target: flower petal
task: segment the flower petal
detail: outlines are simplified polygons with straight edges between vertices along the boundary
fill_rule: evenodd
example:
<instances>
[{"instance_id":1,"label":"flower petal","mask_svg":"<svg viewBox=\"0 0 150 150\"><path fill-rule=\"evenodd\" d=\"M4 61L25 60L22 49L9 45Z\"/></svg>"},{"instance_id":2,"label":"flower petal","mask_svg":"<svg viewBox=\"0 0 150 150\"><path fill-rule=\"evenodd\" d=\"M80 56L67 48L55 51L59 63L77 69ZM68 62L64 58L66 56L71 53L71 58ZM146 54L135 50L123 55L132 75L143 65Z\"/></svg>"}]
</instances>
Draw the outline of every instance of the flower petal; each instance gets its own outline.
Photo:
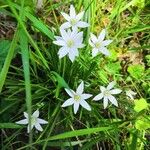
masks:
<instances>
[{"instance_id":1,"label":"flower petal","mask_svg":"<svg viewBox=\"0 0 150 150\"><path fill-rule=\"evenodd\" d=\"M134 100L134 96L138 93L133 92L135 91L129 90L127 92L126 90L126 95L132 100Z\"/></svg>"},{"instance_id":2,"label":"flower petal","mask_svg":"<svg viewBox=\"0 0 150 150\"><path fill-rule=\"evenodd\" d=\"M70 97L73 97L75 93L73 90L65 88L65 90Z\"/></svg>"},{"instance_id":3,"label":"flower petal","mask_svg":"<svg viewBox=\"0 0 150 150\"><path fill-rule=\"evenodd\" d=\"M92 51L92 57L95 57L99 52L97 48L93 48Z\"/></svg>"},{"instance_id":4,"label":"flower petal","mask_svg":"<svg viewBox=\"0 0 150 150\"><path fill-rule=\"evenodd\" d=\"M75 49L70 49L69 53L71 53L75 56L79 56L79 52L77 48L73 48Z\"/></svg>"},{"instance_id":5,"label":"flower petal","mask_svg":"<svg viewBox=\"0 0 150 150\"><path fill-rule=\"evenodd\" d=\"M90 106L85 100L81 100L80 103L81 106L90 111L91 111L91 107Z\"/></svg>"},{"instance_id":6,"label":"flower petal","mask_svg":"<svg viewBox=\"0 0 150 150\"><path fill-rule=\"evenodd\" d=\"M28 124L28 119L22 119L24 120L17 121L16 124Z\"/></svg>"},{"instance_id":7,"label":"flower petal","mask_svg":"<svg viewBox=\"0 0 150 150\"><path fill-rule=\"evenodd\" d=\"M90 38L93 43L96 43L98 39L97 38L93 33L90 33Z\"/></svg>"},{"instance_id":8,"label":"flower petal","mask_svg":"<svg viewBox=\"0 0 150 150\"><path fill-rule=\"evenodd\" d=\"M76 56L74 52L72 51L74 50L70 50L69 53L69 59L73 62L74 61Z\"/></svg>"},{"instance_id":9,"label":"flower petal","mask_svg":"<svg viewBox=\"0 0 150 150\"><path fill-rule=\"evenodd\" d=\"M40 124L47 124L48 122L42 119L38 118L37 117L37 122Z\"/></svg>"},{"instance_id":10,"label":"flower petal","mask_svg":"<svg viewBox=\"0 0 150 150\"><path fill-rule=\"evenodd\" d=\"M78 27L83 28L88 27L90 25L88 23L81 21L80 20L77 24Z\"/></svg>"},{"instance_id":11,"label":"flower petal","mask_svg":"<svg viewBox=\"0 0 150 150\"><path fill-rule=\"evenodd\" d=\"M93 96L91 95L93 94L85 94L85 93L81 95L82 99L87 99Z\"/></svg>"},{"instance_id":12,"label":"flower petal","mask_svg":"<svg viewBox=\"0 0 150 150\"><path fill-rule=\"evenodd\" d=\"M76 93L78 94L82 94L84 89L84 83L83 80L77 88Z\"/></svg>"},{"instance_id":13,"label":"flower petal","mask_svg":"<svg viewBox=\"0 0 150 150\"><path fill-rule=\"evenodd\" d=\"M68 49L64 47L60 48L58 52L59 58L60 59L64 57L64 56L68 54Z\"/></svg>"},{"instance_id":14,"label":"flower petal","mask_svg":"<svg viewBox=\"0 0 150 150\"><path fill-rule=\"evenodd\" d=\"M111 103L118 107L118 103L115 97L111 95L109 95L108 98Z\"/></svg>"},{"instance_id":15,"label":"flower petal","mask_svg":"<svg viewBox=\"0 0 150 150\"><path fill-rule=\"evenodd\" d=\"M35 126L36 129L40 131L43 131L43 129L39 123L36 123Z\"/></svg>"},{"instance_id":16,"label":"flower petal","mask_svg":"<svg viewBox=\"0 0 150 150\"><path fill-rule=\"evenodd\" d=\"M100 47L99 50L101 53L107 56L110 56L110 53L106 47Z\"/></svg>"},{"instance_id":17,"label":"flower petal","mask_svg":"<svg viewBox=\"0 0 150 150\"><path fill-rule=\"evenodd\" d=\"M104 108L105 110L108 105L108 98L106 97L105 96L103 102Z\"/></svg>"},{"instance_id":18,"label":"flower petal","mask_svg":"<svg viewBox=\"0 0 150 150\"><path fill-rule=\"evenodd\" d=\"M85 47L85 44L82 44L78 45L78 48L81 48Z\"/></svg>"},{"instance_id":19,"label":"flower petal","mask_svg":"<svg viewBox=\"0 0 150 150\"><path fill-rule=\"evenodd\" d=\"M84 15L84 11L80 12L77 16L76 14L76 19L79 21L83 16Z\"/></svg>"},{"instance_id":20,"label":"flower petal","mask_svg":"<svg viewBox=\"0 0 150 150\"><path fill-rule=\"evenodd\" d=\"M104 28L100 33L98 37L99 42L102 42L104 39L106 34L106 30Z\"/></svg>"},{"instance_id":21,"label":"flower petal","mask_svg":"<svg viewBox=\"0 0 150 150\"><path fill-rule=\"evenodd\" d=\"M83 32L76 33L76 30L74 29L71 35L74 39L75 42L78 43L82 43L83 39ZM77 32L78 32L78 31L77 30Z\"/></svg>"},{"instance_id":22,"label":"flower petal","mask_svg":"<svg viewBox=\"0 0 150 150\"><path fill-rule=\"evenodd\" d=\"M63 23L60 27L62 29L70 28L71 26L72 25L68 22Z\"/></svg>"},{"instance_id":23,"label":"flower petal","mask_svg":"<svg viewBox=\"0 0 150 150\"><path fill-rule=\"evenodd\" d=\"M78 30L78 28L75 24L73 27L72 25L72 30Z\"/></svg>"},{"instance_id":24,"label":"flower petal","mask_svg":"<svg viewBox=\"0 0 150 150\"><path fill-rule=\"evenodd\" d=\"M100 91L103 93L106 89L105 87L101 86L100 87Z\"/></svg>"},{"instance_id":25,"label":"flower petal","mask_svg":"<svg viewBox=\"0 0 150 150\"><path fill-rule=\"evenodd\" d=\"M67 14L63 12L61 12L61 13L66 20L69 21L70 20L70 16Z\"/></svg>"},{"instance_id":26,"label":"flower petal","mask_svg":"<svg viewBox=\"0 0 150 150\"><path fill-rule=\"evenodd\" d=\"M27 133L31 132L29 130L29 124L27 127ZM31 131L33 129L34 125L31 125Z\"/></svg>"},{"instance_id":27,"label":"flower petal","mask_svg":"<svg viewBox=\"0 0 150 150\"><path fill-rule=\"evenodd\" d=\"M114 81L112 81L112 83L111 81L107 87L107 90L109 90L113 88L115 86L116 82Z\"/></svg>"},{"instance_id":28,"label":"flower petal","mask_svg":"<svg viewBox=\"0 0 150 150\"><path fill-rule=\"evenodd\" d=\"M94 43L92 42L90 38L89 39L89 44L93 47L95 47Z\"/></svg>"},{"instance_id":29,"label":"flower petal","mask_svg":"<svg viewBox=\"0 0 150 150\"><path fill-rule=\"evenodd\" d=\"M38 118L39 116L39 110L37 110L31 115L34 117Z\"/></svg>"},{"instance_id":30,"label":"flower petal","mask_svg":"<svg viewBox=\"0 0 150 150\"><path fill-rule=\"evenodd\" d=\"M70 37L64 29L60 28L60 32L62 37L65 41L69 41L67 40L70 39Z\"/></svg>"},{"instance_id":31,"label":"flower petal","mask_svg":"<svg viewBox=\"0 0 150 150\"><path fill-rule=\"evenodd\" d=\"M68 29L67 32L67 33L70 37L72 32L71 30L72 29Z\"/></svg>"},{"instance_id":32,"label":"flower petal","mask_svg":"<svg viewBox=\"0 0 150 150\"><path fill-rule=\"evenodd\" d=\"M97 95L92 99L95 101L101 100L103 97L104 96L103 93L101 93Z\"/></svg>"},{"instance_id":33,"label":"flower petal","mask_svg":"<svg viewBox=\"0 0 150 150\"><path fill-rule=\"evenodd\" d=\"M61 108L62 107L66 107L72 105L74 103L74 99L72 98L71 98L67 100L62 104Z\"/></svg>"},{"instance_id":34,"label":"flower petal","mask_svg":"<svg viewBox=\"0 0 150 150\"><path fill-rule=\"evenodd\" d=\"M79 108L79 102L75 102L74 105L74 113L76 114Z\"/></svg>"},{"instance_id":35,"label":"flower petal","mask_svg":"<svg viewBox=\"0 0 150 150\"><path fill-rule=\"evenodd\" d=\"M111 44L113 40L106 40L101 43L102 46L106 46L110 44L110 42Z\"/></svg>"},{"instance_id":36,"label":"flower petal","mask_svg":"<svg viewBox=\"0 0 150 150\"><path fill-rule=\"evenodd\" d=\"M110 90L110 93L113 94L118 94L122 92L122 90L118 89L117 89Z\"/></svg>"},{"instance_id":37,"label":"flower petal","mask_svg":"<svg viewBox=\"0 0 150 150\"><path fill-rule=\"evenodd\" d=\"M28 119L28 113L24 112L24 116Z\"/></svg>"},{"instance_id":38,"label":"flower petal","mask_svg":"<svg viewBox=\"0 0 150 150\"><path fill-rule=\"evenodd\" d=\"M62 40L64 39L60 36L55 36L53 37L57 40Z\"/></svg>"},{"instance_id":39,"label":"flower petal","mask_svg":"<svg viewBox=\"0 0 150 150\"><path fill-rule=\"evenodd\" d=\"M77 15L76 14L75 9L73 5L71 5L70 8L70 17L73 18Z\"/></svg>"},{"instance_id":40,"label":"flower petal","mask_svg":"<svg viewBox=\"0 0 150 150\"><path fill-rule=\"evenodd\" d=\"M58 41L53 41L54 44L61 46L65 46L66 45L65 41L61 40L56 40Z\"/></svg>"}]
</instances>

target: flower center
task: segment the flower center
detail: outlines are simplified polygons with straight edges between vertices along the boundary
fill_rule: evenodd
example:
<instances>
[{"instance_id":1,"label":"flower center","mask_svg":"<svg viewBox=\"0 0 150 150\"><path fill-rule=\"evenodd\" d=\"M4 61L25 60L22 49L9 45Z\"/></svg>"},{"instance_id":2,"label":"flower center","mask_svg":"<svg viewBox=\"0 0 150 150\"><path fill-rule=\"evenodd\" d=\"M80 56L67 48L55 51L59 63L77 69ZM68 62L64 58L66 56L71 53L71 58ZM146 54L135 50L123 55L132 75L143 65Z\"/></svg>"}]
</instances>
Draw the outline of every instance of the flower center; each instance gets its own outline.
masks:
<instances>
[{"instance_id":1,"label":"flower center","mask_svg":"<svg viewBox=\"0 0 150 150\"><path fill-rule=\"evenodd\" d=\"M37 120L37 118L35 117L31 117L31 123L32 125L36 124Z\"/></svg>"},{"instance_id":2,"label":"flower center","mask_svg":"<svg viewBox=\"0 0 150 150\"><path fill-rule=\"evenodd\" d=\"M99 48L101 45L100 41L99 43L98 41L95 45L96 48Z\"/></svg>"},{"instance_id":3,"label":"flower center","mask_svg":"<svg viewBox=\"0 0 150 150\"><path fill-rule=\"evenodd\" d=\"M72 26L76 25L77 21L76 19L71 19L70 22Z\"/></svg>"},{"instance_id":4,"label":"flower center","mask_svg":"<svg viewBox=\"0 0 150 150\"><path fill-rule=\"evenodd\" d=\"M74 41L72 40L68 40L67 42L67 46L70 48L74 46Z\"/></svg>"},{"instance_id":5,"label":"flower center","mask_svg":"<svg viewBox=\"0 0 150 150\"><path fill-rule=\"evenodd\" d=\"M75 101L79 101L81 98L82 97L78 95L74 95L74 99Z\"/></svg>"},{"instance_id":6,"label":"flower center","mask_svg":"<svg viewBox=\"0 0 150 150\"><path fill-rule=\"evenodd\" d=\"M107 90L106 90L103 92L104 96L109 96L110 94L111 93Z\"/></svg>"}]
</instances>

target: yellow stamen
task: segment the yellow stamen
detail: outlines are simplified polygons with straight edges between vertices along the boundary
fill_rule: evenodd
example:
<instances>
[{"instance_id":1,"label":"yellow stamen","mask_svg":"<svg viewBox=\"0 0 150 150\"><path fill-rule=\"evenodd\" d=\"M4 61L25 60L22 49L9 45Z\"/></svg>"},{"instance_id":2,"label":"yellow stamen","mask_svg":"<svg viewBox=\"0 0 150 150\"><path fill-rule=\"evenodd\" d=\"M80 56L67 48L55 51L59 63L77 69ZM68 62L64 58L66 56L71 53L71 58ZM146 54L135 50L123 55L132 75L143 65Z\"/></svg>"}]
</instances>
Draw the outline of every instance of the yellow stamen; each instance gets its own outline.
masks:
<instances>
[{"instance_id":1,"label":"yellow stamen","mask_svg":"<svg viewBox=\"0 0 150 150\"><path fill-rule=\"evenodd\" d=\"M67 46L70 48L74 45L74 41L72 40L68 40L67 42Z\"/></svg>"},{"instance_id":2,"label":"yellow stamen","mask_svg":"<svg viewBox=\"0 0 150 150\"><path fill-rule=\"evenodd\" d=\"M74 95L74 99L75 101L79 101L81 98L82 97L78 95Z\"/></svg>"},{"instance_id":3,"label":"yellow stamen","mask_svg":"<svg viewBox=\"0 0 150 150\"><path fill-rule=\"evenodd\" d=\"M100 41L99 43L98 41L95 45L96 48L99 48L101 45Z\"/></svg>"},{"instance_id":4,"label":"yellow stamen","mask_svg":"<svg viewBox=\"0 0 150 150\"><path fill-rule=\"evenodd\" d=\"M77 22L77 20L75 19L71 19L70 21L71 25L75 25Z\"/></svg>"}]
</instances>

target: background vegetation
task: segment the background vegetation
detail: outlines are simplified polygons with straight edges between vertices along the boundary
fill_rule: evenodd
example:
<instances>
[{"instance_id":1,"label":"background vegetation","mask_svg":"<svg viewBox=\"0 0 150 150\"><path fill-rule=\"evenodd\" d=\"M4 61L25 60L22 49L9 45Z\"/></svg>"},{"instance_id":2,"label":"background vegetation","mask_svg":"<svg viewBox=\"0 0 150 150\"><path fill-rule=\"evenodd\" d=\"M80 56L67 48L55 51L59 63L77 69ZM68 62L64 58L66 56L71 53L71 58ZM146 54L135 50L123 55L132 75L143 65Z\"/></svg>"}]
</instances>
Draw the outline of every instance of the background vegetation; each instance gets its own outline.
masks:
<instances>
[{"instance_id":1,"label":"background vegetation","mask_svg":"<svg viewBox=\"0 0 150 150\"><path fill-rule=\"evenodd\" d=\"M43 0L43 5L37 5L37 1L25 0L0 0L0 112L1 144L2 150L19 150L28 148L31 149L71 149L90 150L95 149L136 150L150 149L150 114L149 110L150 96L150 0L102 0L76 0L72 1L66 0ZM54 39L54 35L58 35L60 25L65 21L60 12L67 12L72 3L78 12L85 10L84 20L90 24L89 28L84 29L84 39L86 46L80 50L80 55L73 64L67 57L59 60L57 55L58 47L52 43ZM116 85L124 91L131 89L137 93L135 101L127 99L125 91L117 97L119 107L110 106L104 110L102 103L96 103L90 100L87 102L93 107L91 112L81 109L75 116L72 111L72 107L61 108L62 103L68 98L63 88L68 86L72 89L76 89L82 79L86 83L85 90L96 95L99 91L99 86L102 85L106 86L109 82L115 80L118 84ZM107 28L107 38L113 40L109 48L112 54L110 57L100 55L93 59L90 55L91 48L88 43L89 33L91 32L98 34L103 28ZM32 112L37 109L40 109L40 117L48 120L48 124L44 126L44 131L39 133L34 130L29 134L26 133L26 126L21 126L14 123L21 119L24 111Z\"/></svg>"}]
</instances>

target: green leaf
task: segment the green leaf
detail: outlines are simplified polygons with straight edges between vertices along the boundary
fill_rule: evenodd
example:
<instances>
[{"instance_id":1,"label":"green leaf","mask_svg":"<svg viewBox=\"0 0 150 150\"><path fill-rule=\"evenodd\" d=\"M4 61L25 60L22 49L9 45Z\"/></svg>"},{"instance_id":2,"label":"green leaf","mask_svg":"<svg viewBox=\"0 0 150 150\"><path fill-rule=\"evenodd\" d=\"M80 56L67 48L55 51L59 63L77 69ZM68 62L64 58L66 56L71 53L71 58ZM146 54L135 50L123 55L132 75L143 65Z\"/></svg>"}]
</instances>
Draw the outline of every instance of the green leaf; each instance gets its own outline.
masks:
<instances>
[{"instance_id":1,"label":"green leaf","mask_svg":"<svg viewBox=\"0 0 150 150\"><path fill-rule=\"evenodd\" d=\"M135 125L136 129L141 130L145 130L149 128L150 128L150 120L149 120L145 118L142 118L138 119L135 123Z\"/></svg>"},{"instance_id":2,"label":"green leaf","mask_svg":"<svg viewBox=\"0 0 150 150\"><path fill-rule=\"evenodd\" d=\"M103 70L100 70L98 73L101 80L105 83L109 82L108 81L108 77L107 73Z\"/></svg>"},{"instance_id":3,"label":"green leaf","mask_svg":"<svg viewBox=\"0 0 150 150\"><path fill-rule=\"evenodd\" d=\"M150 65L150 55L148 55L144 58L146 58L147 64L149 67Z\"/></svg>"},{"instance_id":4,"label":"green leaf","mask_svg":"<svg viewBox=\"0 0 150 150\"><path fill-rule=\"evenodd\" d=\"M58 141L54 142L49 142L48 141L47 146L58 147L68 147L78 145L87 141L88 140L82 140L80 141L73 141L67 142L69 141L63 142L59 141L57 142ZM43 145L43 143L40 144Z\"/></svg>"},{"instance_id":5,"label":"green leaf","mask_svg":"<svg viewBox=\"0 0 150 150\"><path fill-rule=\"evenodd\" d=\"M135 65L130 65L127 70L132 77L136 79L140 79L141 77L144 73L144 66L139 64Z\"/></svg>"},{"instance_id":6,"label":"green leaf","mask_svg":"<svg viewBox=\"0 0 150 150\"><path fill-rule=\"evenodd\" d=\"M109 130L115 129L114 126L108 126L110 127L106 127L90 128L77 130L71 131L56 135L50 137L46 139L42 140L39 141L28 145L20 148L18 149L20 150L32 145L34 145L38 143L41 143L45 141L50 141L64 139L73 137L87 135L94 134L94 133L96 134L98 132L105 132Z\"/></svg>"},{"instance_id":7,"label":"green leaf","mask_svg":"<svg viewBox=\"0 0 150 150\"><path fill-rule=\"evenodd\" d=\"M23 128L21 126L14 123L0 123L0 129L4 129L5 127L5 129L10 128Z\"/></svg>"},{"instance_id":8,"label":"green leaf","mask_svg":"<svg viewBox=\"0 0 150 150\"><path fill-rule=\"evenodd\" d=\"M96 128L93 128L83 129L71 131L63 133L58 135L53 136L49 138L47 139L49 140L55 140L68 138L72 137L85 135L94 133L98 132L105 131L112 129L114 129L114 127L100 127Z\"/></svg>"},{"instance_id":9,"label":"green leaf","mask_svg":"<svg viewBox=\"0 0 150 150\"><path fill-rule=\"evenodd\" d=\"M116 61L118 57L118 53L113 49L112 48L110 52L111 54L109 57L110 60L115 61Z\"/></svg>"},{"instance_id":10,"label":"green leaf","mask_svg":"<svg viewBox=\"0 0 150 150\"><path fill-rule=\"evenodd\" d=\"M0 92L1 92L6 78L9 68L9 67L11 63L11 61L14 55L15 49L17 45L18 35L18 26L17 29L15 33L12 41L9 48L5 61L2 69L0 73Z\"/></svg>"},{"instance_id":11,"label":"green leaf","mask_svg":"<svg viewBox=\"0 0 150 150\"><path fill-rule=\"evenodd\" d=\"M69 88L69 87L67 83L65 81L59 74L54 71L51 71L51 72L55 77L56 81L57 80L59 87L62 87L70 89Z\"/></svg>"},{"instance_id":12,"label":"green leaf","mask_svg":"<svg viewBox=\"0 0 150 150\"><path fill-rule=\"evenodd\" d=\"M141 98L142 99L136 100L134 101L135 105L134 110L137 112L139 112L145 109L147 109L148 105L148 104L145 99Z\"/></svg>"},{"instance_id":13,"label":"green leaf","mask_svg":"<svg viewBox=\"0 0 150 150\"><path fill-rule=\"evenodd\" d=\"M113 74L120 73L118 72L122 69L121 68L120 62L118 62L114 63L110 62L106 65L105 69L112 74Z\"/></svg>"},{"instance_id":14,"label":"green leaf","mask_svg":"<svg viewBox=\"0 0 150 150\"><path fill-rule=\"evenodd\" d=\"M145 4L145 0L133 0L134 4L133 2L133 6L136 6L140 8L144 8Z\"/></svg>"},{"instance_id":15,"label":"green leaf","mask_svg":"<svg viewBox=\"0 0 150 150\"><path fill-rule=\"evenodd\" d=\"M33 26L43 33L51 39L53 40L54 39L54 35L53 32L51 32L49 28L40 20L35 17L35 16L30 13L29 14L29 10L27 6L25 10L24 8L24 14L33 24ZM19 10L21 10L21 7L20 6L15 4L16 3L11 3L12 6Z\"/></svg>"},{"instance_id":16,"label":"green leaf","mask_svg":"<svg viewBox=\"0 0 150 150\"><path fill-rule=\"evenodd\" d=\"M4 40L0 41L0 72L1 70L3 65L6 57L11 43L9 43L11 42L7 40Z\"/></svg>"},{"instance_id":17,"label":"green leaf","mask_svg":"<svg viewBox=\"0 0 150 150\"><path fill-rule=\"evenodd\" d=\"M27 12L25 12L25 14L30 21L32 21L34 27L38 29L38 30L42 32L46 35L51 39L54 40L54 35L43 22L35 17L31 14Z\"/></svg>"}]
</instances>

